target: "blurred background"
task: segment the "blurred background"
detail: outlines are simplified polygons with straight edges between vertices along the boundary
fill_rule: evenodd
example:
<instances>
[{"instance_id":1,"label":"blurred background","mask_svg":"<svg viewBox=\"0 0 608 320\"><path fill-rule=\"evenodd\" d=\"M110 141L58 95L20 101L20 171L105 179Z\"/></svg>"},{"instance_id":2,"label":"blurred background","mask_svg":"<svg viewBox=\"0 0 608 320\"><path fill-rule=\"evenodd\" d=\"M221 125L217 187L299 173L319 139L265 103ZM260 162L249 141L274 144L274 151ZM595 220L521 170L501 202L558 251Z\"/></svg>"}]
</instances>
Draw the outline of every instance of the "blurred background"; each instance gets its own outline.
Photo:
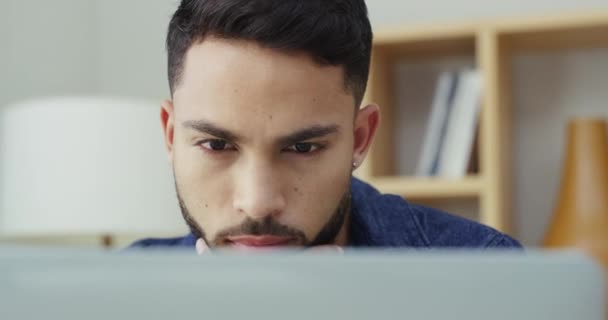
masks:
<instances>
[{"instance_id":1,"label":"blurred background","mask_svg":"<svg viewBox=\"0 0 608 320\"><path fill-rule=\"evenodd\" d=\"M8 135L6 128L37 113L36 103L26 103L52 97L86 96L91 97L111 97L132 105L147 105L149 109L139 108L126 118L134 120L124 125L134 131L148 132L150 138L145 147L151 153L131 155L142 161L156 156L150 170L156 174L137 173L133 179L147 178L134 197L121 197L113 193L110 185L96 186L100 199L112 199L115 205L104 209L119 211L126 208L124 214L117 214L112 225L96 228L99 222L83 221L64 229L49 227L53 223L36 221L41 226L23 231L28 222L1 218L19 206L16 192L8 192L7 188L20 184L21 177L9 174L20 159L1 153L16 147L5 142L0 147L0 191L0 232L0 241L7 243L27 243L96 246L101 244L100 235L111 236L113 245L122 246L143 235L150 236L178 235L185 232L172 189L169 166L163 154L162 138L157 115L160 101L168 97L164 43L167 24L178 3L174 0L65 0L43 1L0 0L0 119L4 117L0 134ZM512 62L513 78L513 204L514 226L512 234L528 246L539 246L549 223L559 187L564 148L564 127L568 118L575 116L608 116L608 47L547 53L526 53L515 56ZM451 1L367 0L372 26L378 30L402 29L410 26L455 24L509 17L539 16L579 11L608 10L608 3L604 0L455 0ZM475 202L465 200L436 205L466 216L475 216L471 211L479 210ZM140 208L132 204L148 200L159 212L146 208L157 225L145 222L146 218L129 213ZM43 208L23 208L32 214L23 219L45 219ZM70 182L57 180L57 192L74 192L61 184ZM411 63L406 62L396 69L411 75ZM69 216L47 216L48 220L60 219L75 220ZM435 81L428 81L426 91L433 93ZM92 108L99 110L105 104L91 101ZM105 168L104 163L99 166L113 172L121 162ZM126 228L113 228L123 217ZM101 158L115 159L117 155L100 154ZM158 130L138 119L149 119ZM64 126L59 118L52 121L57 127ZM87 115L91 122L104 117ZM39 131L29 142L36 143L35 136L47 134ZM48 159L56 159L49 147ZM11 225L8 231L1 226L3 222ZM73 148L74 155L87 149L81 149ZM123 151L130 156L128 145ZM398 90L402 96L408 89ZM43 153L39 161L46 161ZM398 158L408 158L406 153ZM67 159L75 156L64 154ZM55 112L47 110L49 116Z\"/></svg>"}]
</instances>

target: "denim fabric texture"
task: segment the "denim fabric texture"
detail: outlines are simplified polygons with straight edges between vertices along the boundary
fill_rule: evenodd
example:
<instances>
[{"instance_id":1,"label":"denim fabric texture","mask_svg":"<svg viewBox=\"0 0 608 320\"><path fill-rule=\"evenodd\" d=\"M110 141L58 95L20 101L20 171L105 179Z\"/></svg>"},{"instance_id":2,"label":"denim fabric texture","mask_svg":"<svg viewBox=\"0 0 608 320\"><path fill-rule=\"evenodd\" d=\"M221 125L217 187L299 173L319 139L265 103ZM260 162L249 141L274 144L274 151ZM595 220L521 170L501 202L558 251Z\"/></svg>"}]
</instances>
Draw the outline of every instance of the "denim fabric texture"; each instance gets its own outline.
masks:
<instances>
[{"instance_id":1,"label":"denim fabric texture","mask_svg":"<svg viewBox=\"0 0 608 320\"><path fill-rule=\"evenodd\" d=\"M522 248L521 244L516 240L505 234L484 225L431 208L413 204L399 196L380 193L370 185L354 177L351 184L352 198L352 207L349 234L349 246L358 247L417 248L468 248L472 249L497 248ZM197 238L191 233L183 237L158 239L153 238L140 240L132 244L129 248L163 248L170 247L179 248L194 247Z\"/></svg>"}]
</instances>

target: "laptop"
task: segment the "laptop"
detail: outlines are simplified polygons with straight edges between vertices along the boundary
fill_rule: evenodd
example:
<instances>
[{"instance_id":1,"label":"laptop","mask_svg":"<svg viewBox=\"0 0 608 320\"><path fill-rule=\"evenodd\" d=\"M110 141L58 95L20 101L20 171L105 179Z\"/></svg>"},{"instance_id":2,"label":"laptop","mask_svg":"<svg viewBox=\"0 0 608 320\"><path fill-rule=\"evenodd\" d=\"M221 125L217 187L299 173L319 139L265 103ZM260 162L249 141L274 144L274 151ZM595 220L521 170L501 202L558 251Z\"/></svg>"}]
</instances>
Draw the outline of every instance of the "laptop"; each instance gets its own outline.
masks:
<instances>
[{"instance_id":1,"label":"laptop","mask_svg":"<svg viewBox=\"0 0 608 320\"><path fill-rule=\"evenodd\" d=\"M0 319L146 319L266 319L415 319L438 320L454 319L481 320L520 319L549 320L602 320L606 314L601 269L585 257L574 252L449 252L431 251L426 253L394 250L370 251L348 251L343 255L319 253L284 252L260 255L239 255L227 253L198 257L191 252L126 252L116 253L74 250L0 248Z\"/></svg>"}]
</instances>

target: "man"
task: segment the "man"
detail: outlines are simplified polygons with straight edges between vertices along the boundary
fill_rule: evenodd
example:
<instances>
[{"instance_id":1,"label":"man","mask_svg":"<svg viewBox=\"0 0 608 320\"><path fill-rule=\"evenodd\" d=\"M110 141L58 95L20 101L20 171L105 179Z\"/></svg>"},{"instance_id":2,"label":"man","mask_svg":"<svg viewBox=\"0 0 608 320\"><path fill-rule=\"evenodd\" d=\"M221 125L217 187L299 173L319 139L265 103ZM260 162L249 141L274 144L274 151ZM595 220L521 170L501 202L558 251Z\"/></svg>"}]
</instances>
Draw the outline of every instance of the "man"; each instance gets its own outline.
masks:
<instances>
[{"instance_id":1,"label":"man","mask_svg":"<svg viewBox=\"0 0 608 320\"><path fill-rule=\"evenodd\" d=\"M428 248L433 247L520 247L517 241L491 228L432 209L414 205L397 196L381 194L370 186L352 177L352 173L364 160L380 121L379 106L372 104L360 107L367 82L370 60L372 34L364 0L182 0L169 25L167 40L169 83L173 100L162 102L161 117L167 152L173 168L178 199L183 216L192 233L179 239L147 239L135 243L132 247L196 247L199 253L223 246L246 250L264 250L287 247L344 246Z\"/></svg>"}]
</instances>

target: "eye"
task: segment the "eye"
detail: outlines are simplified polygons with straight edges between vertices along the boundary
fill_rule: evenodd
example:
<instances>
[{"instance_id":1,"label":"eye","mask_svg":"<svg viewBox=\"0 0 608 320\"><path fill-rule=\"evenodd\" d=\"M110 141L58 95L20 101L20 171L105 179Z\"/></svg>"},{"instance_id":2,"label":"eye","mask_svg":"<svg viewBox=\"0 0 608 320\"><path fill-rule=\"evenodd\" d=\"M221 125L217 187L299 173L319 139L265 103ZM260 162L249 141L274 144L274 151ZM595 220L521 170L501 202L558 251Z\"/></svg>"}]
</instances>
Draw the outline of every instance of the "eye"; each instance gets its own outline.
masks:
<instances>
[{"instance_id":1,"label":"eye","mask_svg":"<svg viewBox=\"0 0 608 320\"><path fill-rule=\"evenodd\" d=\"M290 152L293 152L301 154L305 154L314 152L320 149L321 147L320 145L312 143L296 143L296 144L289 146L286 150Z\"/></svg>"},{"instance_id":2,"label":"eye","mask_svg":"<svg viewBox=\"0 0 608 320\"><path fill-rule=\"evenodd\" d=\"M218 139L209 139L211 140L206 140L199 143L200 146L204 149L214 152L219 152L224 151L235 150L235 147L231 144L224 140Z\"/></svg>"}]
</instances>

